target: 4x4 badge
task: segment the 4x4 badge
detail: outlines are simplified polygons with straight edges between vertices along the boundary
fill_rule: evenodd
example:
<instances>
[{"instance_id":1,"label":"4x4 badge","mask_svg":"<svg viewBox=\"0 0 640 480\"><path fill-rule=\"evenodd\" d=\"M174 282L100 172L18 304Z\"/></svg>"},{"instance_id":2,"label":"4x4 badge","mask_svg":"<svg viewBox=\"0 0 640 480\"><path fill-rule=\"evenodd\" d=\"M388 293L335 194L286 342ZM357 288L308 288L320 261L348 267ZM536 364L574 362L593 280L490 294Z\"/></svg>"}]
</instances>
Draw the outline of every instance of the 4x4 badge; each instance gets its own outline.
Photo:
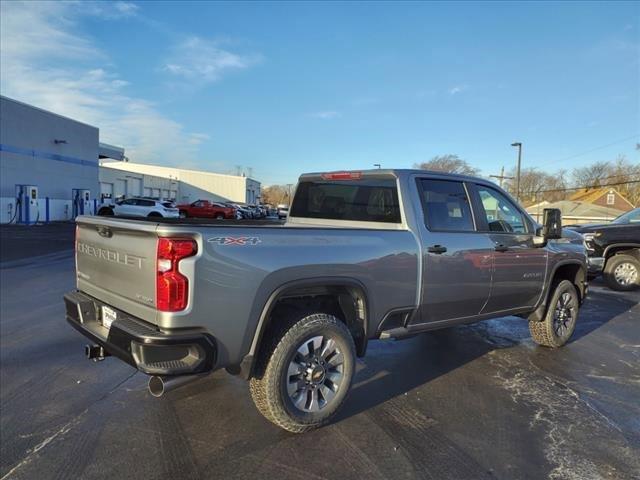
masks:
<instances>
[{"instance_id":1,"label":"4x4 badge","mask_svg":"<svg viewBox=\"0 0 640 480\"><path fill-rule=\"evenodd\" d=\"M216 243L219 245L238 245L242 246L251 245L256 245L262 242L259 237L213 237L206 240L209 242Z\"/></svg>"}]
</instances>

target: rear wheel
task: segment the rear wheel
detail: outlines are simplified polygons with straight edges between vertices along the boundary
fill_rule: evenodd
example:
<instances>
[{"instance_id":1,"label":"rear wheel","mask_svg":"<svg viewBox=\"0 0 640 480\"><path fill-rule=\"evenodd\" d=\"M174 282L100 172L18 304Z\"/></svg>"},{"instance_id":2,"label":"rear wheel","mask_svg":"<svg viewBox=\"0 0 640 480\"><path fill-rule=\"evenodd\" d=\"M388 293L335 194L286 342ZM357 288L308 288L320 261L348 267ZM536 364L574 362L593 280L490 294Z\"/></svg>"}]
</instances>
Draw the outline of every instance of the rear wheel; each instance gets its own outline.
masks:
<instances>
[{"instance_id":1,"label":"rear wheel","mask_svg":"<svg viewBox=\"0 0 640 480\"><path fill-rule=\"evenodd\" d=\"M101 216L113 216L114 214L114 212L112 208L107 207L103 207L98 211L98 215Z\"/></svg>"},{"instance_id":2,"label":"rear wheel","mask_svg":"<svg viewBox=\"0 0 640 480\"><path fill-rule=\"evenodd\" d=\"M529 321L529 327L532 338L539 345L556 348L564 345L570 338L574 332L578 316L579 308L579 298L575 286L568 280L563 280L556 284L547 307L547 311L543 320L538 322L534 321Z\"/></svg>"},{"instance_id":3,"label":"rear wheel","mask_svg":"<svg viewBox=\"0 0 640 480\"><path fill-rule=\"evenodd\" d=\"M224 219L224 215L222 214L217 214L215 218L218 220L220 220Z\"/></svg>"},{"instance_id":4,"label":"rear wheel","mask_svg":"<svg viewBox=\"0 0 640 480\"><path fill-rule=\"evenodd\" d=\"M182 218L187 218L188 216L187 212L183 210L182 209L179 213L179 217Z\"/></svg>"},{"instance_id":5,"label":"rear wheel","mask_svg":"<svg viewBox=\"0 0 640 480\"><path fill-rule=\"evenodd\" d=\"M640 286L640 263L633 255L619 254L612 257L607 260L604 270L604 280L608 287L614 290L621 291L628 291L636 289Z\"/></svg>"},{"instance_id":6,"label":"rear wheel","mask_svg":"<svg viewBox=\"0 0 640 480\"><path fill-rule=\"evenodd\" d=\"M271 339L271 345L266 347L258 360L256 375L250 382L250 390L256 407L269 421L290 432L299 433L314 429L326 424L337 411L343 402L350 387L355 367L355 348L353 339L346 325L334 316L322 313L300 314L286 322L285 327Z\"/></svg>"},{"instance_id":7,"label":"rear wheel","mask_svg":"<svg viewBox=\"0 0 640 480\"><path fill-rule=\"evenodd\" d=\"M160 213L156 212L152 212L148 214L149 219L150 218L162 218L162 215Z\"/></svg>"}]
</instances>

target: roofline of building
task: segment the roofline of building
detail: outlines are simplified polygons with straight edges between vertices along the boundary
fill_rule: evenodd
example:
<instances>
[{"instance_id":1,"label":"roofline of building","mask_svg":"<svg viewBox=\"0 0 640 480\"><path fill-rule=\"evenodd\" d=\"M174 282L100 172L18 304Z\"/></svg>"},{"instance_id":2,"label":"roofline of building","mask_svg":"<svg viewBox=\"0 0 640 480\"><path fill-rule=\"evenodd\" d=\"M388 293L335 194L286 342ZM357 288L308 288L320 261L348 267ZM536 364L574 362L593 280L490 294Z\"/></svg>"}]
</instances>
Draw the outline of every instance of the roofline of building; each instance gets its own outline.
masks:
<instances>
[{"instance_id":1,"label":"roofline of building","mask_svg":"<svg viewBox=\"0 0 640 480\"><path fill-rule=\"evenodd\" d=\"M84 122L71 118L33 105L1 95L0 94L0 99L9 101L19 105L34 109L40 112L45 113L69 121L98 130L99 128Z\"/></svg>"},{"instance_id":2,"label":"roofline of building","mask_svg":"<svg viewBox=\"0 0 640 480\"><path fill-rule=\"evenodd\" d=\"M149 164L133 162L117 162L116 165L140 165L145 166L178 170L200 174L221 176L235 178L243 178L254 181L254 182L261 183L260 181L248 176L226 174L208 171L189 169L180 167L161 165ZM149 175L157 175L149 172ZM101 165L104 166L110 166L108 165ZM124 169L123 167L118 169Z\"/></svg>"},{"instance_id":3,"label":"roofline of building","mask_svg":"<svg viewBox=\"0 0 640 480\"><path fill-rule=\"evenodd\" d=\"M99 156L103 156L104 158L108 158L117 161L123 161L125 157L125 148L109 144L103 142L99 142L98 148L98 152Z\"/></svg>"}]
</instances>

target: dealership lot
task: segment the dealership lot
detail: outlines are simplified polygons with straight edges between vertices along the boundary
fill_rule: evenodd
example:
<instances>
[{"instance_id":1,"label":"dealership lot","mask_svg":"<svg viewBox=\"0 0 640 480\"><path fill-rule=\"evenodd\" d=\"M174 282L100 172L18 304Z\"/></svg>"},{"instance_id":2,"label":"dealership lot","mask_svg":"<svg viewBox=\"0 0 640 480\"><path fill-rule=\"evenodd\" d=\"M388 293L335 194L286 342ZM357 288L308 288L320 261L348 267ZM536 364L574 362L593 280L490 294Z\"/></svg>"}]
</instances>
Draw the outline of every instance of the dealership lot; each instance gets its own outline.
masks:
<instances>
[{"instance_id":1,"label":"dealership lot","mask_svg":"<svg viewBox=\"0 0 640 480\"><path fill-rule=\"evenodd\" d=\"M640 470L640 292L615 293L594 282L571 344L557 351L534 346L525 322L511 317L425 334L400 342L371 342L367 356L360 361L353 389L342 412L331 426L303 435L291 435L266 422L254 408L245 382L221 371L156 400L146 392L146 377L114 358L95 363L83 359L84 338L64 322L63 293L73 288L72 224L39 227L2 227L0 377L1 443L0 478L111 478L115 476L153 478L348 478L635 478Z\"/></svg>"}]
</instances>

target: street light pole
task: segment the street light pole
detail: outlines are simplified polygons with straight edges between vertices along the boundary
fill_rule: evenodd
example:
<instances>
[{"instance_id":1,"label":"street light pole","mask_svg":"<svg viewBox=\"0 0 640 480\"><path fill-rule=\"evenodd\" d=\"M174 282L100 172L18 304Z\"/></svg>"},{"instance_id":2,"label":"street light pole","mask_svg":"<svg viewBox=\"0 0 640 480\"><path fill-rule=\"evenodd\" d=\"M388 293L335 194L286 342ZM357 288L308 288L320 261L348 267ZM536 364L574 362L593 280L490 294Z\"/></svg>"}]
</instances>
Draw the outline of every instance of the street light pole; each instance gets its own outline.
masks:
<instances>
[{"instance_id":1,"label":"street light pole","mask_svg":"<svg viewBox=\"0 0 640 480\"><path fill-rule=\"evenodd\" d=\"M515 142L510 145L518 148L518 156L516 176L516 198L519 203L520 201L520 189L521 167L521 163L522 143L520 142Z\"/></svg>"}]
</instances>

